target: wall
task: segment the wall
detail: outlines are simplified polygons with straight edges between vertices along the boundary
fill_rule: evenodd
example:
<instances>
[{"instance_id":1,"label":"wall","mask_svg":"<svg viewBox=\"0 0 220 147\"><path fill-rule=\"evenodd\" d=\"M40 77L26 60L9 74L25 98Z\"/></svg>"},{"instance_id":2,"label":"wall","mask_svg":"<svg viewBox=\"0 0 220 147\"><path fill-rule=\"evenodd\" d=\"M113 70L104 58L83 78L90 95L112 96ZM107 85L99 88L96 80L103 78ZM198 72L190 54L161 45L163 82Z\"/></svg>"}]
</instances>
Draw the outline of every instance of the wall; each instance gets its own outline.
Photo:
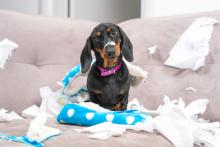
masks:
<instances>
[{"instance_id":1,"label":"wall","mask_svg":"<svg viewBox=\"0 0 220 147\"><path fill-rule=\"evenodd\" d=\"M32 14L39 14L39 1L37 0L0 0L0 9L3 9L16 11Z\"/></svg>"},{"instance_id":2,"label":"wall","mask_svg":"<svg viewBox=\"0 0 220 147\"><path fill-rule=\"evenodd\" d=\"M220 10L220 0L142 0L142 9L141 16L144 17L159 16L163 16L174 15L191 13L202 12L207 11Z\"/></svg>"},{"instance_id":3,"label":"wall","mask_svg":"<svg viewBox=\"0 0 220 147\"><path fill-rule=\"evenodd\" d=\"M117 23L128 19L141 17L140 16L140 8L141 0L0 0L0 9L4 9L17 11L32 14L38 14L42 15L51 16L68 17L69 16L74 18L78 18L91 20L99 22L110 22Z\"/></svg>"},{"instance_id":4,"label":"wall","mask_svg":"<svg viewBox=\"0 0 220 147\"><path fill-rule=\"evenodd\" d=\"M112 22L117 23L128 19L141 17L140 16L140 0L71 0L71 9L72 7L71 15L72 17L81 18L92 20L100 22Z\"/></svg>"},{"instance_id":5,"label":"wall","mask_svg":"<svg viewBox=\"0 0 220 147\"><path fill-rule=\"evenodd\" d=\"M40 4L40 10L39 14L49 16L67 17L68 15L68 0L38 0Z\"/></svg>"}]
</instances>

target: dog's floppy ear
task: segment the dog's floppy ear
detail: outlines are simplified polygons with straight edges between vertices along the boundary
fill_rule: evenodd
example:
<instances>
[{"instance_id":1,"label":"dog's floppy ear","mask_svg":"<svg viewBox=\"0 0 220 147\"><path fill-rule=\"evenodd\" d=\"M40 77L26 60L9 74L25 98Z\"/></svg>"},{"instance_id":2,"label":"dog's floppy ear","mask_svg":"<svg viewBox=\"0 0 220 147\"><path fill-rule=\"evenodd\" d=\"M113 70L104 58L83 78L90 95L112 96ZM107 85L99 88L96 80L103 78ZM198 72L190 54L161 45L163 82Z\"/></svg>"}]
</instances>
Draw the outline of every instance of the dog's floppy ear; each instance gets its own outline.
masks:
<instances>
[{"instance_id":1,"label":"dog's floppy ear","mask_svg":"<svg viewBox=\"0 0 220 147\"><path fill-rule=\"evenodd\" d=\"M91 55L92 43L91 38L90 36L87 40L85 45L82 51L80 58L81 65L81 69L82 73L84 73L88 71L90 67L92 60L92 53Z\"/></svg>"},{"instance_id":2,"label":"dog's floppy ear","mask_svg":"<svg viewBox=\"0 0 220 147\"><path fill-rule=\"evenodd\" d=\"M122 53L125 59L130 62L133 61L133 47L131 42L127 36L122 29L118 26L119 31L121 36L121 47Z\"/></svg>"}]
</instances>

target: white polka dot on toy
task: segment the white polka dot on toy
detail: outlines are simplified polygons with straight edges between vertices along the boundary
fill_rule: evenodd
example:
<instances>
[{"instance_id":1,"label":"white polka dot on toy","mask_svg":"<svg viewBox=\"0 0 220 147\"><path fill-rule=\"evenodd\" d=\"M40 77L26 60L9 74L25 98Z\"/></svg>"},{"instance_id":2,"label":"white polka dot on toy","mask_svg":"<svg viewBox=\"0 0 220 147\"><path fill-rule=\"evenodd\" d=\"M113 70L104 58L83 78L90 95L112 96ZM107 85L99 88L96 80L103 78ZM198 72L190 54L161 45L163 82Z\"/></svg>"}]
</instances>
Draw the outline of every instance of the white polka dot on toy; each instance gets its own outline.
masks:
<instances>
[{"instance_id":1,"label":"white polka dot on toy","mask_svg":"<svg viewBox=\"0 0 220 147\"><path fill-rule=\"evenodd\" d=\"M132 124L134 122L135 118L132 116L128 116L126 119L127 124Z\"/></svg>"},{"instance_id":2,"label":"white polka dot on toy","mask_svg":"<svg viewBox=\"0 0 220 147\"><path fill-rule=\"evenodd\" d=\"M111 121L114 119L114 115L112 114L107 114L106 116L106 120L110 122Z\"/></svg>"},{"instance_id":3,"label":"white polka dot on toy","mask_svg":"<svg viewBox=\"0 0 220 147\"><path fill-rule=\"evenodd\" d=\"M91 120L94 116L95 114L91 112L87 113L86 116L87 120Z\"/></svg>"},{"instance_id":4,"label":"white polka dot on toy","mask_svg":"<svg viewBox=\"0 0 220 147\"><path fill-rule=\"evenodd\" d=\"M68 117L72 117L74 114L74 109L69 109L67 112Z\"/></svg>"}]
</instances>

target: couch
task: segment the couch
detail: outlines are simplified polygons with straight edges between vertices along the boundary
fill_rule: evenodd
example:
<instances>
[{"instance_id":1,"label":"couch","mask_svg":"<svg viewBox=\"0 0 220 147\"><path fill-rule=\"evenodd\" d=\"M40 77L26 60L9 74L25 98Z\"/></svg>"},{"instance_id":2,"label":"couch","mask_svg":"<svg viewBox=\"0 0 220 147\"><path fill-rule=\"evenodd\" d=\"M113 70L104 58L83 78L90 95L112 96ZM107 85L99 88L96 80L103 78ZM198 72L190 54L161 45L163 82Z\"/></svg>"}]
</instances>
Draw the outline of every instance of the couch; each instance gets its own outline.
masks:
<instances>
[{"instance_id":1,"label":"couch","mask_svg":"<svg viewBox=\"0 0 220 147\"><path fill-rule=\"evenodd\" d=\"M69 71L74 65L78 64L81 51L85 43L87 37L91 34L91 30L99 23L90 21L75 19L67 19L37 16L23 14L19 13L0 10L0 40L7 38L17 43L19 47L12 55L6 64L4 70L0 70L0 108L4 108L9 110L13 110L19 113L24 109L34 104L40 105L41 99L39 93L39 87L48 86L55 90L57 87L57 81L60 81L67 71ZM196 18L204 16L214 17L220 21L220 10L214 12L210 12L177 16L135 19L125 21L118 24L126 33L133 44L134 50L134 64L139 66L149 72L149 77L143 84L135 88L131 88L129 98L137 98L146 107L150 109L156 109L159 105L163 103L163 96L167 95L174 99L181 97L187 104L194 100L202 98L208 98L210 102L206 111L203 117L213 121L217 120L220 121L220 113L218 112L220 107L220 44L219 40L220 36L220 25L215 27L210 44L210 52L206 59L206 65L197 71L185 70L164 66L164 62L167 58L170 50L180 36L193 21ZM174 147L171 143L162 136L157 133L150 133L129 131L121 137L114 137L104 141L88 139L87 135L75 132L73 128L79 128L79 126L63 125L58 124L55 120L51 119L49 125L60 129L63 133L59 136L45 142L45 147L53 146L62 147L77 146L84 147L91 146L108 147L113 146L134 147ZM8 134L20 136L25 134L28 128L30 122L29 118L24 120L14 121L7 123L0 123L0 132ZM21 147L26 145L18 143L0 140L0 146L16 146ZM156 44L159 48L153 56L148 55L147 48ZM187 91L184 89L190 86L194 87L198 92Z\"/></svg>"}]
</instances>

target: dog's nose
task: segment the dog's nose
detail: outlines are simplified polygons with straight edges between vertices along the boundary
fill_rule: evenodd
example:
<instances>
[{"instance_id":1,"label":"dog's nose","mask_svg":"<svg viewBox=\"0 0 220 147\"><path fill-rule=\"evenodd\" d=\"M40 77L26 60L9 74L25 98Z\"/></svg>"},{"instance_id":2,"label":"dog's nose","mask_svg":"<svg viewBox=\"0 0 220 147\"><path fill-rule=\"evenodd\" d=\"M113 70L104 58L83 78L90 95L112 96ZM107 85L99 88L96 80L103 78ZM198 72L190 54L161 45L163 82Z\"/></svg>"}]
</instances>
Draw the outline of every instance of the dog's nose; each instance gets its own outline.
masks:
<instances>
[{"instance_id":1,"label":"dog's nose","mask_svg":"<svg viewBox=\"0 0 220 147\"><path fill-rule=\"evenodd\" d=\"M108 56L112 58L112 57L116 57L115 56L116 51L113 45L110 45L106 46L105 50Z\"/></svg>"}]
</instances>

